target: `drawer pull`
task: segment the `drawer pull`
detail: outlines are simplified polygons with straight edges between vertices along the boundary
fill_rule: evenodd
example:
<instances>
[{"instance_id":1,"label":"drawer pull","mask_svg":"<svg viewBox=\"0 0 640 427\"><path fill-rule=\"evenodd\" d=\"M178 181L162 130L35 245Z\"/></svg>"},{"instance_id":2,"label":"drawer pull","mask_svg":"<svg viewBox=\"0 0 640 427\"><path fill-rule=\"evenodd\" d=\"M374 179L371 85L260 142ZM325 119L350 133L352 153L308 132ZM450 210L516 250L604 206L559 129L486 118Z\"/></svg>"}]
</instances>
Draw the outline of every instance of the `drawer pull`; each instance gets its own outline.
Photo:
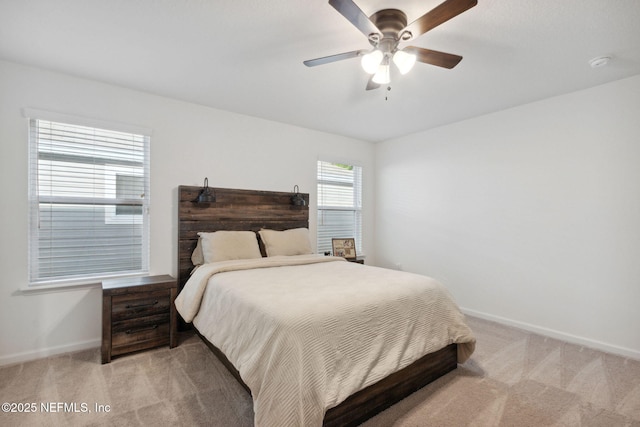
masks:
<instances>
[{"instance_id":1,"label":"drawer pull","mask_svg":"<svg viewBox=\"0 0 640 427\"><path fill-rule=\"evenodd\" d=\"M130 334L137 333L145 331L157 329L158 327L158 325L157 324L151 325L153 326L142 328L136 329L132 329L126 330L126 334Z\"/></svg>"},{"instance_id":2,"label":"drawer pull","mask_svg":"<svg viewBox=\"0 0 640 427\"><path fill-rule=\"evenodd\" d=\"M155 301L151 303L135 304L127 304L126 307L127 309L134 308L150 307L158 304L159 302L160 301L156 300Z\"/></svg>"}]
</instances>

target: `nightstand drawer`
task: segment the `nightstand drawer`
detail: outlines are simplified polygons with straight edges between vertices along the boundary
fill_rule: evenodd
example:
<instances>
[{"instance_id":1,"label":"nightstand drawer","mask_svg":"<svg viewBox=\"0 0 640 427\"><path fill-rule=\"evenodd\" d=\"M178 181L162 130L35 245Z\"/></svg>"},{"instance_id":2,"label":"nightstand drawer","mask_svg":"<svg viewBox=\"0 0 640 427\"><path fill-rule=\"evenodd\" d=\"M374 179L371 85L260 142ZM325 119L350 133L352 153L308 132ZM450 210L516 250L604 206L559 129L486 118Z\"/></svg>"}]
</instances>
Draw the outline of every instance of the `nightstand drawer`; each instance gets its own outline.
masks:
<instances>
[{"instance_id":1,"label":"nightstand drawer","mask_svg":"<svg viewBox=\"0 0 640 427\"><path fill-rule=\"evenodd\" d=\"M171 295L169 290L158 291L142 293L135 293L124 295L112 296L112 312L111 316L112 322L124 319L138 318L159 313L164 313L168 314L171 306Z\"/></svg>"},{"instance_id":2,"label":"nightstand drawer","mask_svg":"<svg viewBox=\"0 0 640 427\"><path fill-rule=\"evenodd\" d=\"M167 344L169 343L170 333L170 323L169 314L150 316L142 318L127 320L113 323L112 332L112 353L117 354L121 352L129 352L128 347L134 344L138 345L142 348Z\"/></svg>"},{"instance_id":3,"label":"nightstand drawer","mask_svg":"<svg viewBox=\"0 0 640 427\"><path fill-rule=\"evenodd\" d=\"M122 332L126 332L129 334L133 334L146 329L157 329L158 325L170 322L170 313L162 313L155 315L116 321L112 322L112 335Z\"/></svg>"}]
</instances>

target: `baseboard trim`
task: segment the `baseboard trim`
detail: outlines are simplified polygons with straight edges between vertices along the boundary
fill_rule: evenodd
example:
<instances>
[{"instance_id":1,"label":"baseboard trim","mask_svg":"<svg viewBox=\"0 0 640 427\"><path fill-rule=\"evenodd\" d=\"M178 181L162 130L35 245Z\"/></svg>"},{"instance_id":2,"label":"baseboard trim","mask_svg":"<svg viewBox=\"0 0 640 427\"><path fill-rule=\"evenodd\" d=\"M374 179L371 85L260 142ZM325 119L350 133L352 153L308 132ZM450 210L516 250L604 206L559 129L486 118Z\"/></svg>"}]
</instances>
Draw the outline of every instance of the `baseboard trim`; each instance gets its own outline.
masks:
<instances>
[{"instance_id":1,"label":"baseboard trim","mask_svg":"<svg viewBox=\"0 0 640 427\"><path fill-rule=\"evenodd\" d=\"M635 350L598 341L527 323L466 308L461 308L462 312L467 315L522 329L527 331L606 352L637 360L640 360L640 351ZM8 355L0 356L0 366L15 364L43 358L55 355L101 347L101 339L96 339L66 345L51 347L25 352Z\"/></svg>"},{"instance_id":2,"label":"baseboard trim","mask_svg":"<svg viewBox=\"0 0 640 427\"><path fill-rule=\"evenodd\" d=\"M614 354L636 360L640 360L640 351L635 350L602 342L584 337L574 335L551 329L542 327L527 323L465 308L461 308L462 312L467 315L521 329L541 335L579 345Z\"/></svg>"},{"instance_id":3,"label":"baseboard trim","mask_svg":"<svg viewBox=\"0 0 640 427\"><path fill-rule=\"evenodd\" d=\"M97 348L101 346L101 340L99 339L84 341L71 344L44 348L32 351L0 356L0 366L10 365L48 357L61 354Z\"/></svg>"}]
</instances>

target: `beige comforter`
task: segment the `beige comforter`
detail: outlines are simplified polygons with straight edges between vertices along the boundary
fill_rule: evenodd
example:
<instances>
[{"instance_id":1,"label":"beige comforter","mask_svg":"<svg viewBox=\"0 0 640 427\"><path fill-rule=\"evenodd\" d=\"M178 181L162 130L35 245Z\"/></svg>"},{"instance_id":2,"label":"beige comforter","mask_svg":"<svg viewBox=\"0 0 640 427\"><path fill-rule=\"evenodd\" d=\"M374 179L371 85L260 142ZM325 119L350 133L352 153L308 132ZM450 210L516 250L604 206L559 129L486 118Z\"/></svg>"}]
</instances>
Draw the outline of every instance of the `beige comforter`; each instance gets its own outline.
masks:
<instances>
[{"instance_id":1,"label":"beige comforter","mask_svg":"<svg viewBox=\"0 0 640 427\"><path fill-rule=\"evenodd\" d=\"M227 261L202 266L196 270L176 300L176 307L185 320L193 323L206 338L223 351L252 391L256 426L321 426L325 411L339 404L351 394L410 364L421 357L453 343L458 343L458 361L463 363L474 350L475 340L460 311L445 288L433 279L423 276L346 262L340 258L307 255L299 256Z\"/></svg>"}]
</instances>

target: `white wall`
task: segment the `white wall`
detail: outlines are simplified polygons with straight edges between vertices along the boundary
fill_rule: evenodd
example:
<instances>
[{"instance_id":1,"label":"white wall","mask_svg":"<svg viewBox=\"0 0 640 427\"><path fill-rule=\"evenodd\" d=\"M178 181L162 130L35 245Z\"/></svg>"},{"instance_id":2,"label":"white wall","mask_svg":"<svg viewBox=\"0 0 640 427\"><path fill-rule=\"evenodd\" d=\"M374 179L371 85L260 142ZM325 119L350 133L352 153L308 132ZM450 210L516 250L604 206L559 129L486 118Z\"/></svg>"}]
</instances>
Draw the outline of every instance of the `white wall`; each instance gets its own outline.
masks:
<instances>
[{"instance_id":1,"label":"white wall","mask_svg":"<svg viewBox=\"0 0 640 427\"><path fill-rule=\"evenodd\" d=\"M151 274L176 273L176 201L178 184L199 185L207 175L212 186L288 191L296 184L315 201L315 161L320 158L353 162L364 165L364 245L369 262L427 274L444 282L468 312L640 358L640 198L640 123L640 76L470 120L374 146L368 143L213 109L68 76L0 61L0 305L0 365L61 352L100 345L100 288L38 293L21 292L27 284L27 125L20 108L27 107L153 128L151 194ZM311 229L315 232L315 211L311 210Z\"/></svg>"},{"instance_id":2,"label":"white wall","mask_svg":"<svg viewBox=\"0 0 640 427\"><path fill-rule=\"evenodd\" d=\"M448 286L458 302L467 312L640 359L640 75L621 81L519 107L379 144L376 150L376 239L378 264L434 276Z\"/></svg>"},{"instance_id":3,"label":"white wall","mask_svg":"<svg viewBox=\"0 0 640 427\"><path fill-rule=\"evenodd\" d=\"M201 185L206 175L211 186L220 187L283 191L292 191L296 183L302 192L309 192L313 207L316 193L315 174L317 158L352 162L364 166L364 247L372 262L375 235L372 231L374 198L373 183L374 147L369 143L213 109L46 71L0 61L0 184L1 188L0 253L0 365L56 353L100 345L101 293L100 288L39 293L21 292L27 285L27 120L20 114L23 106L96 119L147 127L153 130L151 150L151 274L176 273L177 205L177 185ZM310 212L311 232L315 236L315 209Z\"/></svg>"}]
</instances>

